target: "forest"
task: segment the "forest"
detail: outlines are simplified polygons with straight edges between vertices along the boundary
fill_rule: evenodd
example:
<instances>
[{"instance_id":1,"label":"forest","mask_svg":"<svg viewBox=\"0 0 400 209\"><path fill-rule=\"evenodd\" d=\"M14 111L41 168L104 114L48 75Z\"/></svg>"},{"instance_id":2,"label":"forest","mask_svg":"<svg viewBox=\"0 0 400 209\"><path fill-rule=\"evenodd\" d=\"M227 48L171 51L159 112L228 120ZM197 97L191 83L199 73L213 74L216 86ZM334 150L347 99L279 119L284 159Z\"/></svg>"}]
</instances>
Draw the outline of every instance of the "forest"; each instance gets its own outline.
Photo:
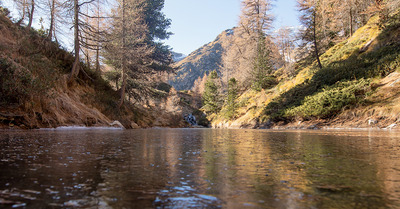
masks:
<instances>
[{"instance_id":1,"label":"forest","mask_svg":"<svg viewBox=\"0 0 400 209\"><path fill-rule=\"evenodd\" d=\"M296 2L301 24L299 29L286 27L275 29L271 27L274 20L272 13L273 1L251 1L242 1L242 10L238 26L222 36L226 36L225 40L220 42L225 51L221 56L221 67L210 73L199 77L194 83L192 90L203 102L202 110L207 113L213 127L226 128L271 128L275 126L288 126L303 128L316 128L347 123L344 127L371 127L368 121L380 121L380 127L393 126L399 119L395 100L398 88L386 89L386 96L379 87L385 85L383 79L391 75L394 82L392 88L397 81L399 65L399 1L336 1L332 0L314 1L304 0ZM385 108L377 109L379 98L390 102L378 105Z\"/></svg>"},{"instance_id":2,"label":"forest","mask_svg":"<svg viewBox=\"0 0 400 209\"><path fill-rule=\"evenodd\" d=\"M164 0L117 0L113 1L97 0L71 0L67 1L53 0L12 0L18 9L19 17L10 17L10 11L6 7L1 8L1 86L0 116L4 127L18 126L30 128L77 124L90 126L109 124L114 120L119 120L127 128L156 126L181 127L193 125L184 121L187 115L195 115L199 125L218 127L246 127L257 128L306 121L332 119L350 109L369 106L377 101L378 96L391 99L393 95L379 95L380 80L399 69L399 2L395 0L349 0L344 2L335 0L297 0L297 6L301 27L272 29L274 18L272 14L273 0L243 0L241 14L237 25L221 50L221 68L206 73L198 78L190 91L178 91L168 84L170 76L179 71L173 61L171 48L162 42L174 33L168 30L172 22L163 12ZM373 117L386 117L387 121L383 124L395 122L399 119L395 112L393 117L378 115ZM73 46L72 52L67 51L65 40L70 40ZM39 21L40 28L32 28L34 20ZM362 109L363 114L373 109ZM398 89L391 89L395 95Z\"/></svg>"}]
</instances>

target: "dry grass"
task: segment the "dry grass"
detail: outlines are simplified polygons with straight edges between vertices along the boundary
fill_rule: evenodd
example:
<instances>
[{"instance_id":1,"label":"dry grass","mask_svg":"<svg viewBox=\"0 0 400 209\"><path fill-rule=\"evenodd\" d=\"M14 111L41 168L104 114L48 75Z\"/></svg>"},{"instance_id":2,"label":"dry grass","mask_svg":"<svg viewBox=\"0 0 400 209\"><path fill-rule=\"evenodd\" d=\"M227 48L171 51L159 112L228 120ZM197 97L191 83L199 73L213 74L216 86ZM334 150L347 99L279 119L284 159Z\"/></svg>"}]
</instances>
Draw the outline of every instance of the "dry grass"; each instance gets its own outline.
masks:
<instances>
[{"instance_id":1,"label":"dry grass","mask_svg":"<svg viewBox=\"0 0 400 209\"><path fill-rule=\"evenodd\" d=\"M360 126L366 126L369 119L379 119L381 127L390 124L388 123L400 122L400 89L394 86L388 87L389 83L395 81L400 83L400 80L395 73L382 80L378 76L385 76L394 71L400 71L400 62L395 58L396 52L398 55L398 44L400 41L400 27L396 26L397 22L389 24L395 25L385 29L380 27L378 15L370 19L369 23L358 30L351 38L340 43L334 46L321 56L321 60L325 68L323 71L318 70L315 63L308 66L298 66L297 75L291 78L283 75L278 76L283 80L271 92L255 92L247 91L238 98L238 103L240 107L238 111L238 117L233 121L226 121L222 117L218 117L212 124L216 127L239 127L248 124L260 123L267 122L271 116L260 111L269 106L274 101L273 105L270 109L274 114L278 111L283 111L287 108L295 107L302 104L305 97L314 95L321 91L325 85L334 85L339 81L366 78L374 78L379 87L374 93L367 93L366 104L357 104L354 106L347 106L335 117L323 121L336 125L341 124Z\"/></svg>"}]
</instances>

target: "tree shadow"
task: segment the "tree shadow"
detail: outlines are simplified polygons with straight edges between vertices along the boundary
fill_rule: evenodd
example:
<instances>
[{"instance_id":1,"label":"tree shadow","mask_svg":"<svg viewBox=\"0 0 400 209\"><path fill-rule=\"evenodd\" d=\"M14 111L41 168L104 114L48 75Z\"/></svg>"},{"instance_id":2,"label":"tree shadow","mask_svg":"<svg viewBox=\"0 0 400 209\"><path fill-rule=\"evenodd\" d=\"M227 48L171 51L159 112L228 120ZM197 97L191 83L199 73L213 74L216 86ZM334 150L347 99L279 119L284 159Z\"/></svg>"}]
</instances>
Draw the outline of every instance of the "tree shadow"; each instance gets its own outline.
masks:
<instances>
[{"instance_id":1,"label":"tree shadow","mask_svg":"<svg viewBox=\"0 0 400 209\"><path fill-rule=\"evenodd\" d=\"M395 19L385 28L375 40L373 46L369 46L368 50L354 48L350 55L347 59L333 62L329 62L329 60L325 60L325 65L323 69L317 71L317 66L315 63L311 69L316 71L312 78L283 93L278 97L268 104L264 110L264 114L274 121L288 121L292 119L285 116L285 111L291 108L301 105L306 97L322 91L325 87L333 85L340 81L346 81L373 78L374 77L383 77L393 72L400 67L400 20Z\"/></svg>"}]
</instances>

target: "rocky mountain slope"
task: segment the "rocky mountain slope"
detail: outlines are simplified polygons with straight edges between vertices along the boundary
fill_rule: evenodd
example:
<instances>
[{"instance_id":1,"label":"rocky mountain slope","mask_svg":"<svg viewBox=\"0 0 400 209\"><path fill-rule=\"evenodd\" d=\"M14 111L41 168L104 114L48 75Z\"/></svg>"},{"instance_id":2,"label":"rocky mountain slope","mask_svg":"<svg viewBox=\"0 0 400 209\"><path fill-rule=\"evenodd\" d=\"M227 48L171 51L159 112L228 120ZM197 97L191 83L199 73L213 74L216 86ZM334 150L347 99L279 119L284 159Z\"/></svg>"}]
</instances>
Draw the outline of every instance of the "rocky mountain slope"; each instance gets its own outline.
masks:
<instances>
[{"instance_id":1,"label":"rocky mountain slope","mask_svg":"<svg viewBox=\"0 0 400 209\"><path fill-rule=\"evenodd\" d=\"M184 54L176 52L172 52L172 58L174 62L178 62L182 60L186 57L188 57Z\"/></svg>"},{"instance_id":2,"label":"rocky mountain slope","mask_svg":"<svg viewBox=\"0 0 400 209\"><path fill-rule=\"evenodd\" d=\"M169 82L175 89L180 90L188 90L192 88L195 80L202 77L207 73L211 71L215 70L219 71L221 68L222 56L226 47L229 43L229 38L233 32L232 30L227 30L219 34L215 40L203 46L190 54L182 60L176 63L175 66L178 69L175 76Z\"/></svg>"}]
</instances>

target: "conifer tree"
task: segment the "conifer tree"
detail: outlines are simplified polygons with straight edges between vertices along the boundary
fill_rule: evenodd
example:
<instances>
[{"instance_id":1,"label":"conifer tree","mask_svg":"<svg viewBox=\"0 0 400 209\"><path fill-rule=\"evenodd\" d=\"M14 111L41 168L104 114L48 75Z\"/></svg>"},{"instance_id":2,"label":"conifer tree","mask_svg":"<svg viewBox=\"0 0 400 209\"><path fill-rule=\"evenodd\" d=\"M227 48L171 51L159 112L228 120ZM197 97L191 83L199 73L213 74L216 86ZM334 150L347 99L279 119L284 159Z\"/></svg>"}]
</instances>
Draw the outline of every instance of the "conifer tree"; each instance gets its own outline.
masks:
<instances>
[{"instance_id":1,"label":"conifer tree","mask_svg":"<svg viewBox=\"0 0 400 209\"><path fill-rule=\"evenodd\" d=\"M236 100L238 96L238 86L237 81L235 78L231 78L230 80L229 78L228 86L226 102L225 101L226 111L225 116L229 119L235 118L237 106L236 101Z\"/></svg>"},{"instance_id":2,"label":"conifer tree","mask_svg":"<svg viewBox=\"0 0 400 209\"><path fill-rule=\"evenodd\" d=\"M252 71L253 83L252 88L255 90L259 91L262 89L267 88L267 81L268 75L269 77L272 72L272 67L269 59L270 57L270 52L267 48L265 42L265 36L261 34L260 33L259 38L260 39L257 43L257 51L256 56L254 62L254 70Z\"/></svg>"},{"instance_id":3,"label":"conifer tree","mask_svg":"<svg viewBox=\"0 0 400 209\"><path fill-rule=\"evenodd\" d=\"M304 27L304 29L302 32L302 39L304 42L304 46L306 47L308 43L312 43L314 56L317 61L318 67L322 70L322 65L320 59L320 52L319 43L321 40L321 31L320 26L321 28L320 6L320 0L297 0L299 11L303 14L300 16L300 20Z\"/></svg>"},{"instance_id":4,"label":"conifer tree","mask_svg":"<svg viewBox=\"0 0 400 209\"><path fill-rule=\"evenodd\" d=\"M218 75L216 71L215 70L210 73L210 74L206 83L205 86L204 92L202 97L203 105L202 109L204 110L206 114L211 114L215 113L215 114L219 112L221 108L221 103L219 95L219 88L216 82L217 78L218 80Z\"/></svg>"},{"instance_id":5,"label":"conifer tree","mask_svg":"<svg viewBox=\"0 0 400 209\"><path fill-rule=\"evenodd\" d=\"M151 56L153 52L153 48L146 43L146 39L148 35L148 29L144 19L145 17L144 11L147 4L145 0L119 0L119 5L116 11L112 28L112 32L110 33L108 38L110 41L106 46L106 58L108 63L121 71L122 82L120 90L120 97L119 108L123 105L126 96L127 84L129 79L142 79L145 74L152 70L148 67L152 61Z\"/></svg>"},{"instance_id":6,"label":"conifer tree","mask_svg":"<svg viewBox=\"0 0 400 209\"><path fill-rule=\"evenodd\" d=\"M171 72L174 70L169 66L172 62L172 56L169 47L160 42L169 38L172 33L167 31L171 24L171 20L166 17L162 12L162 10L164 7L164 0L146 0L146 5L144 9L144 20L147 26L148 30L147 38L146 40L148 45L152 46L154 49L152 55L153 62L151 67L155 70L160 71L164 71Z\"/></svg>"},{"instance_id":7,"label":"conifer tree","mask_svg":"<svg viewBox=\"0 0 400 209\"><path fill-rule=\"evenodd\" d=\"M262 88L264 79L268 74L272 73L272 67L270 61L270 55L266 40L268 30L272 28L273 17L270 11L272 6L271 0L244 0L242 3L242 14L239 21L242 37L247 37L248 43L246 44L251 44L255 46L250 57L253 62L253 68L250 73L251 78L252 82L252 86L258 89Z\"/></svg>"}]
</instances>

